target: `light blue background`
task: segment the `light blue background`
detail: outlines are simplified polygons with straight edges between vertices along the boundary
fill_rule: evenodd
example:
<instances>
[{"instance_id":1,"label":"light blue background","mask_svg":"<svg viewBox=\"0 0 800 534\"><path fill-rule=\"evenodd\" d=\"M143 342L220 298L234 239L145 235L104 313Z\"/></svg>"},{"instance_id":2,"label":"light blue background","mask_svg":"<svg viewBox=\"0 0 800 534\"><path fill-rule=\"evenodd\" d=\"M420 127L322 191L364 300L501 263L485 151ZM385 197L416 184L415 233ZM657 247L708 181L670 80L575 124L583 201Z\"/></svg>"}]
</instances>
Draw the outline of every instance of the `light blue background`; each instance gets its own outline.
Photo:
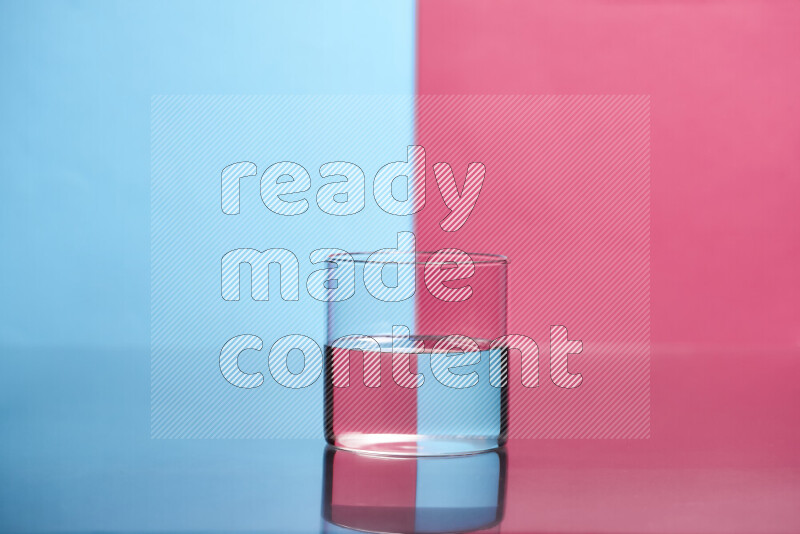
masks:
<instances>
[{"instance_id":1,"label":"light blue background","mask_svg":"<svg viewBox=\"0 0 800 534\"><path fill-rule=\"evenodd\" d=\"M3 293L6 301L0 322L2 346L147 347L149 340L149 246L150 106L152 94L413 94L413 5L412 1L146 2L5 2L1 4L0 37L2 44L2 138L0 156L4 186L2 217Z\"/></svg>"},{"instance_id":2,"label":"light blue background","mask_svg":"<svg viewBox=\"0 0 800 534\"><path fill-rule=\"evenodd\" d=\"M413 92L414 22L413 2L61 2L5 2L0 5L0 61L3 72L0 156L4 186L0 229L4 258L2 276L4 303L0 320L0 345L5 363L14 369L0 376L0 531L216 530L315 531L319 528L322 441L166 441L149 439L149 274L150 103L152 94L409 94Z\"/></svg>"}]
</instances>

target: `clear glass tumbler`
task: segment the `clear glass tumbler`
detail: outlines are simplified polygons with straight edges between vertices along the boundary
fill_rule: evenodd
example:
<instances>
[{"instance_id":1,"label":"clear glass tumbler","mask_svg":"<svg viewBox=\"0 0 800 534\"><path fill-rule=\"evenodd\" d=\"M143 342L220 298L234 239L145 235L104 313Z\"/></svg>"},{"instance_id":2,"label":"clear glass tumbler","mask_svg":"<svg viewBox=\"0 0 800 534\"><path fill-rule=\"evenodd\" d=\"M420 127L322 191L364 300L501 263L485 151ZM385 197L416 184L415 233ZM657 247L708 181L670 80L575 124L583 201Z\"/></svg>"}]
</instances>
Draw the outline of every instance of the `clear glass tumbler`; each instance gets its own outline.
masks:
<instances>
[{"instance_id":1,"label":"clear glass tumbler","mask_svg":"<svg viewBox=\"0 0 800 534\"><path fill-rule=\"evenodd\" d=\"M331 255L328 265L328 325L324 367L325 388L325 433L327 442L338 448L382 454L421 456L467 454L494 449L505 444L508 432L508 354L504 344L506 329L507 260L503 256L462 252L453 248L435 252L386 252Z\"/></svg>"}]
</instances>

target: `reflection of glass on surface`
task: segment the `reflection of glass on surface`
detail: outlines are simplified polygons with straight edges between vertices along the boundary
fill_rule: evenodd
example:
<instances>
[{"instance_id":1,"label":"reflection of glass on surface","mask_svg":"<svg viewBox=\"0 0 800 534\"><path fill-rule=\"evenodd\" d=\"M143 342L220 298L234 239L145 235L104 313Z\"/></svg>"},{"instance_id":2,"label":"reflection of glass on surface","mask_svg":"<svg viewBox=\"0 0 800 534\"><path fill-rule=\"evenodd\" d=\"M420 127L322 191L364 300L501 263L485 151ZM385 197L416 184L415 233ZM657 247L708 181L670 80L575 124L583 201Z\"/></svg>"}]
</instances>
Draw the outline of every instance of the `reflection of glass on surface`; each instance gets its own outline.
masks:
<instances>
[{"instance_id":1,"label":"reflection of glass on surface","mask_svg":"<svg viewBox=\"0 0 800 534\"><path fill-rule=\"evenodd\" d=\"M331 295L345 291L341 299L332 298L328 305L328 330L325 357L325 431L327 443L344 449L395 455L445 455L475 453L503 446L508 434L508 356L505 348L507 260L501 256L478 254L442 255L438 253L415 252L378 255L352 254L352 258L331 260L330 279L343 277L343 272L355 273L356 289L337 280ZM408 299L394 301L366 288L368 278L375 284L378 277L388 287L411 286ZM443 291L463 291L457 299Z\"/></svg>"},{"instance_id":2,"label":"reflection of glass on surface","mask_svg":"<svg viewBox=\"0 0 800 534\"><path fill-rule=\"evenodd\" d=\"M356 531L409 534L413 533L428 534L451 532L498 532L504 509L506 482L506 453L504 448L479 454L459 456L415 457L377 456L342 450L327 446L324 455L323 504L323 531L329 533Z\"/></svg>"}]
</instances>

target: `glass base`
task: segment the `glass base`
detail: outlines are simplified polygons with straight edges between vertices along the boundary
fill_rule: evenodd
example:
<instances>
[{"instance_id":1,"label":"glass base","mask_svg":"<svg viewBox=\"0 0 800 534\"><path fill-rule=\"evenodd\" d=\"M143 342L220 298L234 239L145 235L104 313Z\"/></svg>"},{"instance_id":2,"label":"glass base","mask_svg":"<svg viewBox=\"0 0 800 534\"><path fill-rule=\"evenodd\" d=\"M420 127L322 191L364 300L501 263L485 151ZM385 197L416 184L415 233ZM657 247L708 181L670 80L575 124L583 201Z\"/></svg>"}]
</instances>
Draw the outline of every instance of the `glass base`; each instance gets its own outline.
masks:
<instances>
[{"instance_id":1,"label":"glass base","mask_svg":"<svg viewBox=\"0 0 800 534\"><path fill-rule=\"evenodd\" d=\"M401 456L448 456L476 454L496 449L503 445L504 441L496 438L442 437L419 435L393 434L369 434L351 433L336 436L335 443L330 444L338 448L367 454Z\"/></svg>"}]
</instances>

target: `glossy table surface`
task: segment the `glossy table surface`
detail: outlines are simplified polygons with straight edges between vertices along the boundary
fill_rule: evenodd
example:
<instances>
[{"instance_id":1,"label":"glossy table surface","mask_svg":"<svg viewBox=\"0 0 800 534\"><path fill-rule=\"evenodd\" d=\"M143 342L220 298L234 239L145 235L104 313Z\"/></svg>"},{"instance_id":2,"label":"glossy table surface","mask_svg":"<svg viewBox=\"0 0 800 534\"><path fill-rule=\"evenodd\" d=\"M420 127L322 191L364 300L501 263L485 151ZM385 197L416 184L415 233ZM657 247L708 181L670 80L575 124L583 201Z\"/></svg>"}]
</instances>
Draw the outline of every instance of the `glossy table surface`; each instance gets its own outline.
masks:
<instances>
[{"instance_id":1,"label":"glossy table surface","mask_svg":"<svg viewBox=\"0 0 800 534\"><path fill-rule=\"evenodd\" d=\"M0 457L0 526L3 531L58 532L317 532L322 530L324 441L216 440L154 440L149 438L149 356L147 351L50 351L6 353L7 370L0 379L2 450ZM664 351L653 349L650 440L531 440L510 442L507 448L507 484L502 522L494 532L568 532L759 533L800 531L800 427L796 410L800 356L797 351L698 350ZM713 376L713 391L706 386Z\"/></svg>"}]
</instances>

